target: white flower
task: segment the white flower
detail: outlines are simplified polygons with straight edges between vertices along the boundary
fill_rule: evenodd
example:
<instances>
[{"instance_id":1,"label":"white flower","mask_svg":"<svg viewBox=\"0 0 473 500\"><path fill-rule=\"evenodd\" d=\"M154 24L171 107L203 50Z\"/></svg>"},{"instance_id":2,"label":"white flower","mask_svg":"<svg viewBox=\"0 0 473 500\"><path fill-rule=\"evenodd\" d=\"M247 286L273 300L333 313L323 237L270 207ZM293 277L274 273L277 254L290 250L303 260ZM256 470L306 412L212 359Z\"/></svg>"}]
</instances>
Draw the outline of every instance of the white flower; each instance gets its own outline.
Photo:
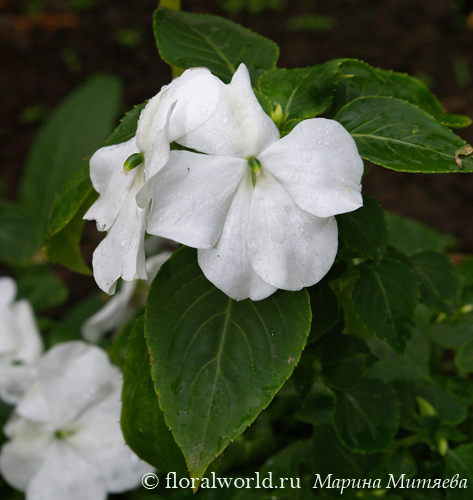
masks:
<instances>
[{"instance_id":1,"label":"white flower","mask_svg":"<svg viewBox=\"0 0 473 500\"><path fill-rule=\"evenodd\" d=\"M149 199L148 186L144 184L155 176L168 160L171 141L176 141L202 124L214 113L218 103L221 82L205 68L194 68L186 71L148 102L139 119L136 136L123 143L102 148L93 155L90 161L90 174L93 185L100 196L84 216L88 220L96 219L98 230L109 232L94 252L93 261L94 276L99 287L109 294L115 292L116 282L120 277L127 282L136 279L146 279L145 257L143 245ZM139 165L129 171L124 170L124 164L131 156L133 165ZM140 208L136 202L136 196L140 192Z\"/></svg>"},{"instance_id":2,"label":"white flower","mask_svg":"<svg viewBox=\"0 0 473 500\"><path fill-rule=\"evenodd\" d=\"M272 294L276 289L297 290L314 284L324 276L333 264L338 244L338 231L334 215L354 210L362 205L360 182L364 166L352 137L338 122L321 118L304 120L288 135L281 139L277 128L258 102L252 88L247 68L241 65L229 85L220 84L220 97L216 110L210 118L180 139L179 144L206 154L198 154L187 151L171 151L167 164L155 178L151 188L152 203L147 229L149 233L169 238L198 249L199 264L208 279L232 298L260 300Z\"/></svg>"},{"instance_id":3,"label":"white flower","mask_svg":"<svg viewBox=\"0 0 473 500\"><path fill-rule=\"evenodd\" d=\"M0 458L0 471L10 485L26 493L26 500L105 500L107 492L118 493L138 486L143 474L152 470L151 466L139 460L125 444L119 424L121 405L121 376L119 370L111 365L105 352L97 347L80 342L67 342L54 347L43 356L39 363L39 377L18 405L3 431L10 440L2 447Z\"/></svg>"},{"instance_id":4,"label":"white flower","mask_svg":"<svg viewBox=\"0 0 473 500\"><path fill-rule=\"evenodd\" d=\"M85 339L91 342L97 343L107 332L113 331L121 327L127 319L131 316L134 308L129 305L135 292L138 283L136 280L131 282L124 281L119 291L111 298L107 302L103 307L83 323L81 329L82 334ZM148 277L145 285L149 286L162 265L173 253L169 251L163 251L158 254L148 258L146 261L146 269Z\"/></svg>"},{"instance_id":5,"label":"white flower","mask_svg":"<svg viewBox=\"0 0 473 500\"><path fill-rule=\"evenodd\" d=\"M14 301L17 291L15 281L8 277L1 277L0 282L0 399L14 405L30 386L36 375L36 363L43 351L43 342L37 326L32 308L29 302L25 300Z\"/></svg>"}]
</instances>

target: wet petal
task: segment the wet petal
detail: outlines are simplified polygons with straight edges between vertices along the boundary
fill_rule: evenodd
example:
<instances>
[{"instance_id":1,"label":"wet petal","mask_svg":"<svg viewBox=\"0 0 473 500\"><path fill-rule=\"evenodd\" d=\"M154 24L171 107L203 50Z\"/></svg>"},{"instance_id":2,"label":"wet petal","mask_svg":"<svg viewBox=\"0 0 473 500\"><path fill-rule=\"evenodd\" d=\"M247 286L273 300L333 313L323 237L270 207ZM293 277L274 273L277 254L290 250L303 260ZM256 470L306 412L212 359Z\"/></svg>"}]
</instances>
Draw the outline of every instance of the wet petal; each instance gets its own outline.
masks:
<instances>
[{"instance_id":1,"label":"wet petal","mask_svg":"<svg viewBox=\"0 0 473 500\"><path fill-rule=\"evenodd\" d=\"M115 220L123 205L134 182L135 176L133 172L127 173L123 173L123 165L128 157L138 152L135 137L128 141L120 144L105 147L100 149L94 153L90 160L90 175L94 188L100 195L97 201L92 205L84 216L84 219L97 221L97 226L100 231L108 230Z\"/></svg>"},{"instance_id":2,"label":"wet petal","mask_svg":"<svg viewBox=\"0 0 473 500\"><path fill-rule=\"evenodd\" d=\"M208 154L246 158L257 155L271 144L279 139L279 132L276 126L269 116L264 112L253 91L248 71L245 65L241 64L232 79L231 83L222 87L220 99L216 110L208 120L192 132L177 140L182 145Z\"/></svg>"},{"instance_id":3,"label":"wet petal","mask_svg":"<svg viewBox=\"0 0 473 500\"><path fill-rule=\"evenodd\" d=\"M251 205L247 233L248 250L252 266L260 277L275 287L288 290L298 290L316 283L326 274L332 265L336 255L338 243L338 232L335 218L319 218L300 209L295 203L281 184L269 174L263 173L257 180Z\"/></svg>"},{"instance_id":4,"label":"wet petal","mask_svg":"<svg viewBox=\"0 0 473 500\"><path fill-rule=\"evenodd\" d=\"M363 162L358 153L355 141L342 125L335 121L321 118L305 120L296 126L290 134L273 144L258 156L263 168L279 180L300 208L320 217L326 217L355 210L362 205L361 188L360 182L363 171Z\"/></svg>"},{"instance_id":5,"label":"wet petal","mask_svg":"<svg viewBox=\"0 0 473 500\"><path fill-rule=\"evenodd\" d=\"M248 298L255 300L261 300L275 292L276 288L263 281L255 272L251 266L244 237L251 203L252 191L251 176L245 175L234 197L224 225L220 239L215 249L203 250L198 250L198 262L205 276L218 288L233 299L240 300Z\"/></svg>"},{"instance_id":6,"label":"wet petal","mask_svg":"<svg viewBox=\"0 0 473 500\"><path fill-rule=\"evenodd\" d=\"M138 167L128 174L135 176L135 181L124 202L115 222L109 230L107 235L95 250L92 261L95 280L100 288L109 294L114 293L117 281L120 277L126 281L131 281L135 279L146 279L144 244L144 238L147 210L138 207L135 198L144 181L142 168Z\"/></svg>"},{"instance_id":7,"label":"wet petal","mask_svg":"<svg viewBox=\"0 0 473 500\"><path fill-rule=\"evenodd\" d=\"M148 218L147 233L171 239L196 248L208 248L214 245L219 237L234 194L247 167L245 161L241 159L202 155L184 151L173 151L166 166L152 182L152 204Z\"/></svg>"}]
</instances>

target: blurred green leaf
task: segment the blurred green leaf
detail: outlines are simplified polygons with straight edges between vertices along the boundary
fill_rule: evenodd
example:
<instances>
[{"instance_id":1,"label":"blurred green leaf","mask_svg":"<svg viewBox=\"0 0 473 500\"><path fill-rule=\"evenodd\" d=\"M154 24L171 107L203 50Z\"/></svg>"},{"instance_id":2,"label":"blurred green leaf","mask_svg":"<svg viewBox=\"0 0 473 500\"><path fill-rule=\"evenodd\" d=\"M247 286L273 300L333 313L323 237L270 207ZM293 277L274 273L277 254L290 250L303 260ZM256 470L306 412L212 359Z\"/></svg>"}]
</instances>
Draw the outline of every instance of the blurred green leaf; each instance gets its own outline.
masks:
<instances>
[{"instance_id":1,"label":"blurred green leaf","mask_svg":"<svg viewBox=\"0 0 473 500\"><path fill-rule=\"evenodd\" d=\"M473 444L469 444L458 447L454 450L450 449L447 454L446 459L446 466L444 478L451 479L455 474L459 474L459 480L466 480L468 487L466 488L450 488L446 490L447 500L471 500L473 488Z\"/></svg>"},{"instance_id":2,"label":"blurred green leaf","mask_svg":"<svg viewBox=\"0 0 473 500\"><path fill-rule=\"evenodd\" d=\"M372 453L388 449L398 429L400 417L399 404L394 391L390 386L378 380L372 379L364 379L357 385L349 391L338 393L335 411L335 422L337 433L344 445L354 452Z\"/></svg>"},{"instance_id":3,"label":"blurred green leaf","mask_svg":"<svg viewBox=\"0 0 473 500\"><path fill-rule=\"evenodd\" d=\"M121 82L116 78L106 74L93 77L67 97L55 110L40 130L29 155L19 189L19 200L38 223L39 235L43 234L47 225L49 213L56 193L63 185L81 166L85 157L89 156L100 147L110 132L119 110L121 95Z\"/></svg>"}]
</instances>

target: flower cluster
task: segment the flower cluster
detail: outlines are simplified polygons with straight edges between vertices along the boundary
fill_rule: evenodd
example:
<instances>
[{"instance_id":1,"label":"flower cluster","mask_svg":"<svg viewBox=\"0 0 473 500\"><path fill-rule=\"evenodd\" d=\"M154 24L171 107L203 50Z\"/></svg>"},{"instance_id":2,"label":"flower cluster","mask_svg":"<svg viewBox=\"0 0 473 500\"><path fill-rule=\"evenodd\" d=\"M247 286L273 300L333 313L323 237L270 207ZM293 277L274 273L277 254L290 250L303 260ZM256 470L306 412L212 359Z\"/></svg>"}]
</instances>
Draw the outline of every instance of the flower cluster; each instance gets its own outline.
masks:
<instances>
[{"instance_id":1,"label":"flower cluster","mask_svg":"<svg viewBox=\"0 0 473 500\"><path fill-rule=\"evenodd\" d=\"M41 355L43 346L30 304L25 300L13 302L16 292L15 282L9 278L0 278L0 323L1 369L0 398L16 405L3 431L8 440L0 451L0 471L5 480L16 489L26 492L26 500L105 500L107 492L120 493L139 486L142 475L153 470L151 466L140 460L125 443L120 426L122 380L120 370L111 364L104 350L80 341L61 343Z\"/></svg>"},{"instance_id":2,"label":"flower cluster","mask_svg":"<svg viewBox=\"0 0 473 500\"><path fill-rule=\"evenodd\" d=\"M207 278L231 298L259 300L271 295L276 289L297 290L318 282L330 268L337 252L338 232L334 215L358 209L362 203L360 182L363 171L363 164L353 139L338 122L320 118L301 121L287 136L280 138L279 130L260 105L253 90L247 68L242 63L227 86L204 68L189 69L152 99L142 111L135 137L124 143L103 148L95 153L90 162L92 183L100 196L84 217L96 220L99 230L109 232L95 251L93 259L94 275L99 286L108 293L113 293L118 279L131 280L146 277L143 245L145 232L167 238L198 249L199 265ZM185 149L170 151L173 142Z\"/></svg>"}]
</instances>

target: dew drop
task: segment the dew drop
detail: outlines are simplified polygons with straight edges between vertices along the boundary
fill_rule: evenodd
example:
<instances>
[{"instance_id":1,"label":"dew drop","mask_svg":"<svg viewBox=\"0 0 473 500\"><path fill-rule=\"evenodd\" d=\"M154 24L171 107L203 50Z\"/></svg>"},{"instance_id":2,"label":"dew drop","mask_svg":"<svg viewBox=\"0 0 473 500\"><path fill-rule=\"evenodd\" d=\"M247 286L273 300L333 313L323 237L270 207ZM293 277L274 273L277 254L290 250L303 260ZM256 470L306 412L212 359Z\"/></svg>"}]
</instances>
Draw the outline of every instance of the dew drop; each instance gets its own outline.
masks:
<instances>
[{"instance_id":1,"label":"dew drop","mask_svg":"<svg viewBox=\"0 0 473 500\"><path fill-rule=\"evenodd\" d=\"M275 329L274 328L270 328L269 331L270 336L271 336L273 337L275 333Z\"/></svg>"},{"instance_id":2,"label":"dew drop","mask_svg":"<svg viewBox=\"0 0 473 500\"><path fill-rule=\"evenodd\" d=\"M181 391L182 389L182 380L180 379L176 379L172 384L171 389L172 393L177 396Z\"/></svg>"},{"instance_id":3,"label":"dew drop","mask_svg":"<svg viewBox=\"0 0 473 500\"><path fill-rule=\"evenodd\" d=\"M229 119L227 118L229 117L224 116L223 118L222 116L222 121L223 125L226 125L227 124Z\"/></svg>"},{"instance_id":4,"label":"dew drop","mask_svg":"<svg viewBox=\"0 0 473 500\"><path fill-rule=\"evenodd\" d=\"M120 241L120 247L124 248L126 244L126 239L125 241L124 239Z\"/></svg>"},{"instance_id":5,"label":"dew drop","mask_svg":"<svg viewBox=\"0 0 473 500\"><path fill-rule=\"evenodd\" d=\"M252 361L251 365L251 369L254 373L256 371L256 367L254 363Z\"/></svg>"},{"instance_id":6,"label":"dew drop","mask_svg":"<svg viewBox=\"0 0 473 500\"><path fill-rule=\"evenodd\" d=\"M201 115L205 115L207 112L207 107L205 105L201 105L199 110Z\"/></svg>"}]
</instances>

